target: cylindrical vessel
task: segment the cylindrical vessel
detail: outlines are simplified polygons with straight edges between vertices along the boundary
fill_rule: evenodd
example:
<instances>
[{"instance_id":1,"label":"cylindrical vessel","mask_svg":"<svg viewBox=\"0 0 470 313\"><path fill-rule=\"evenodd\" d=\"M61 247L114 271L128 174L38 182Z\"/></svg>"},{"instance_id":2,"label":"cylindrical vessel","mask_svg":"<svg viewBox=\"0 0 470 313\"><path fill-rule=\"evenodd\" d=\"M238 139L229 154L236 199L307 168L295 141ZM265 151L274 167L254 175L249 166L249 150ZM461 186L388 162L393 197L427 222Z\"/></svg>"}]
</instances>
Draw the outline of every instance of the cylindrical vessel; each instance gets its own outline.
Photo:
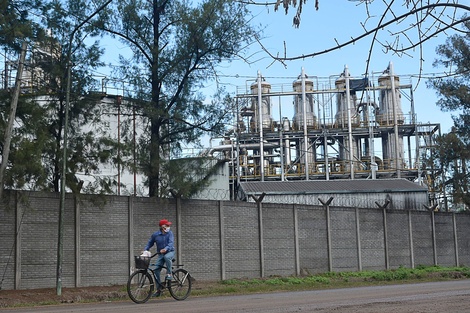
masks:
<instances>
[{"instance_id":1,"label":"cylindrical vessel","mask_svg":"<svg viewBox=\"0 0 470 313\"><path fill-rule=\"evenodd\" d=\"M404 124L404 116L401 105L401 95L399 89L397 88L399 85L399 76L393 75L395 90L392 90L392 84L391 75L385 74L378 78L378 83L380 88L379 101L379 109L376 118L379 124L384 125L394 125L395 118L394 113L396 116L397 124ZM395 92L395 97L393 97L392 92ZM394 111L394 105L395 107L395 114Z\"/></svg>"},{"instance_id":2,"label":"cylindrical vessel","mask_svg":"<svg viewBox=\"0 0 470 313\"><path fill-rule=\"evenodd\" d=\"M262 125L263 129L271 129L272 127L271 106L270 97L266 95L267 96L262 96L261 111L261 115ZM259 117L260 111L258 107L258 97L251 97L252 109L253 113L254 111L254 115L251 119L250 125L253 132L259 132L260 128L259 127L259 123L260 119ZM261 83L261 94L269 94L271 90L271 85L263 79ZM254 82L250 87L252 95L258 95L258 82Z\"/></svg>"},{"instance_id":3,"label":"cylindrical vessel","mask_svg":"<svg viewBox=\"0 0 470 313\"><path fill-rule=\"evenodd\" d=\"M306 96L305 94L306 104L306 112L304 112L304 106L302 100L302 81L299 77L299 79L293 82L293 90L299 93L294 96L294 128L298 130L303 129L304 119L304 113L306 116L306 123L307 127L313 127L316 125L317 119L314 112L314 101L313 94L307 92L313 92L314 88L313 80L305 79L305 88Z\"/></svg>"},{"instance_id":4,"label":"cylindrical vessel","mask_svg":"<svg viewBox=\"0 0 470 313\"><path fill-rule=\"evenodd\" d=\"M338 128L344 128L348 127L348 111L346 91L346 80L344 76L340 76L335 82L335 88L341 91L337 93L336 104L336 110L335 123ZM350 92L350 106L351 126L358 126L360 121L360 117L356 111L356 94Z\"/></svg>"}]
</instances>

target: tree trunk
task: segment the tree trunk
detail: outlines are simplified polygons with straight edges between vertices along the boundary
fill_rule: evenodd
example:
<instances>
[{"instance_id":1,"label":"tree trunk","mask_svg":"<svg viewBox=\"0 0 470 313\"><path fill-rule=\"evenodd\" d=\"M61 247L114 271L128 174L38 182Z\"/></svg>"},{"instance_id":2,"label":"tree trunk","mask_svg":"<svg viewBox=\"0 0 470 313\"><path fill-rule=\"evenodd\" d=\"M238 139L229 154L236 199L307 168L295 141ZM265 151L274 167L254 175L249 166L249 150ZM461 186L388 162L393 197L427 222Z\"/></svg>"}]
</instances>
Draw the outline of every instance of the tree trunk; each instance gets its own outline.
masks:
<instances>
[{"instance_id":1,"label":"tree trunk","mask_svg":"<svg viewBox=\"0 0 470 313\"><path fill-rule=\"evenodd\" d=\"M160 196L159 188L160 174L160 163L161 165L160 158L160 130L159 121L156 119L152 119L151 126L151 132L150 153L150 157L149 176L148 174L149 182L149 196L151 197Z\"/></svg>"},{"instance_id":2,"label":"tree trunk","mask_svg":"<svg viewBox=\"0 0 470 313\"><path fill-rule=\"evenodd\" d=\"M11 104L9 117L7 127L5 131L4 138L4 142L2 160L0 166L0 200L2 197L4 185L4 173L8 162L10 149L11 137L14 122L16 114L17 105L21 87L21 78L25 59L26 55L27 43L25 40L22 45L22 48L20 56L15 84L15 88Z\"/></svg>"}]
</instances>

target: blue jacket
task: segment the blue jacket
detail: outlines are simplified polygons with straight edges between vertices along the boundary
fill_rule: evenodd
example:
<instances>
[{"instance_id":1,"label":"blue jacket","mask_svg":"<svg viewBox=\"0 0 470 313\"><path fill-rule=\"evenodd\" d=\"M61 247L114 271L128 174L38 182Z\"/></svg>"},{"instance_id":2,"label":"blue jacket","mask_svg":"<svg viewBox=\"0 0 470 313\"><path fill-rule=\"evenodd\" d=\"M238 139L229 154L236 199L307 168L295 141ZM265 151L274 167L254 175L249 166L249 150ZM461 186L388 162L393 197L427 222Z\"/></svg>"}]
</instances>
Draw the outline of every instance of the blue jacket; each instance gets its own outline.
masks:
<instances>
[{"instance_id":1,"label":"blue jacket","mask_svg":"<svg viewBox=\"0 0 470 313\"><path fill-rule=\"evenodd\" d=\"M155 243L157 248L157 252L158 252L163 249L167 249L167 252L176 250L175 249L174 244L174 236L172 231L171 230L166 233L162 233L160 230L152 234L144 250L150 250L150 249Z\"/></svg>"}]
</instances>

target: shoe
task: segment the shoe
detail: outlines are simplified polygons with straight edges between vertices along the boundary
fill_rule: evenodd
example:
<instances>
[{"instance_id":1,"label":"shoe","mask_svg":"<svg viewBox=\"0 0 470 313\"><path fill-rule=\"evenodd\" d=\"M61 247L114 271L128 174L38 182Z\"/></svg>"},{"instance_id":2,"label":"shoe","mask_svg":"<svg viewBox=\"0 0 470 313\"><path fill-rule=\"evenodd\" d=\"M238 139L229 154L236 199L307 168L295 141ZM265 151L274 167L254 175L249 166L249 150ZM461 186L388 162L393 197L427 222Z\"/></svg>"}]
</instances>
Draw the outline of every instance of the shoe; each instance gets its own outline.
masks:
<instances>
[{"instance_id":1,"label":"shoe","mask_svg":"<svg viewBox=\"0 0 470 313\"><path fill-rule=\"evenodd\" d=\"M162 289L157 289L157 291L152 295L155 297L160 297L162 293Z\"/></svg>"},{"instance_id":2,"label":"shoe","mask_svg":"<svg viewBox=\"0 0 470 313\"><path fill-rule=\"evenodd\" d=\"M167 275L165 279L168 280L172 280L172 276L171 275Z\"/></svg>"}]
</instances>

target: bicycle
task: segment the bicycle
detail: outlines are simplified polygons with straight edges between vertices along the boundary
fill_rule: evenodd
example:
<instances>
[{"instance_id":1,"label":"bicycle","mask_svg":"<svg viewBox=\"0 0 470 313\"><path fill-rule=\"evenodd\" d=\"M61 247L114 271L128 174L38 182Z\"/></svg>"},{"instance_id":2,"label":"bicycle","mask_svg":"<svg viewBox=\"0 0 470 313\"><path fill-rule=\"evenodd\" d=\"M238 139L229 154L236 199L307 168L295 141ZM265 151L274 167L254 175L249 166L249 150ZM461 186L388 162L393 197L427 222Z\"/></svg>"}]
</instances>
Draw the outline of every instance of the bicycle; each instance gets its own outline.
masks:
<instances>
[{"instance_id":1,"label":"bicycle","mask_svg":"<svg viewBox=\"0 0 470 313\"><path fill-rule=\"evenodd\" d=\"M157 281L155 271L157 268L156 264L150 264L150 259L159 253L156 253L149 257L135 256L135 262L136 270L130 276L127 283L127 292L132 301L139 304L147 302L155 292ZM171 271L172 280L166 279L162 281L161 293L167 288L172 297L176 300L183 300L187 298L191 292L192 282L191 276L187 270L183 269L183 265L173 265ZM166 266L162 265L162 269L168 270ZM176 271L173 267L177 267Z\"/></svg>"}]
</instances>

